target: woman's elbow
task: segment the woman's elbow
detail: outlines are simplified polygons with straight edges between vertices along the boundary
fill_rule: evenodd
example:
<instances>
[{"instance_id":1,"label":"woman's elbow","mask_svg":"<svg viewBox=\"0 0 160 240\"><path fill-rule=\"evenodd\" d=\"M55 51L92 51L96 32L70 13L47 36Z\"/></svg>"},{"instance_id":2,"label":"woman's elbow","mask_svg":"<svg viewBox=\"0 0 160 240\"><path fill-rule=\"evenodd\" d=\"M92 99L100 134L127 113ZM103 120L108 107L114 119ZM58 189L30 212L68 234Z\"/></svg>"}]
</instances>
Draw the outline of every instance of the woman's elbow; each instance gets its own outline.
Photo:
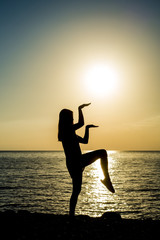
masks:
<instances>
[{"instance_id":1,"label":"woman's elbow","mask_svg":"<svg viewBox=\"0 0 160 240\"><path fill-rule=\"evenodd\" d=\"M80 123L80 127L83 127L84 125L84 121L81 121Z\"/></svg>"},{"instance_id":2,"label":"woman's elbow","mask_svg":"<svg viewBox=\"0 0 160 240\"><path fill-rule=\"evenodd\" d=\"M78 127L80 128L84 126L84 121L80 121L79 123L78 121Z\"/></svg>"}]
</instances>

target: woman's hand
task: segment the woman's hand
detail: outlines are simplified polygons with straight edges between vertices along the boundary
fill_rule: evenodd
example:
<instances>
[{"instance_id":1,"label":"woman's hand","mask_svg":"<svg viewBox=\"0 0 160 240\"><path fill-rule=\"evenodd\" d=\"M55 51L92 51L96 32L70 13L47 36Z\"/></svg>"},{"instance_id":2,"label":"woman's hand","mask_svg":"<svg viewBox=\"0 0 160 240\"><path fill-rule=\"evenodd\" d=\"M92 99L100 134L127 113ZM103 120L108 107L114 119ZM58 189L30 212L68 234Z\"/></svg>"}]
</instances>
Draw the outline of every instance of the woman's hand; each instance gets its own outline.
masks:
<instances>
[{"instance_id":1,"label":"woman's hand","mask_svg":"<svg viewBox=\"0 0 160 240\"><path fill-rule=\"evenodd\" d=\"M88 128L94 128L99 127L99 126L91 124L86 126Z\"/></svg>"},{"instance_id":2,"label":"woman's hand","mask_svg":"<svg viewBox=\"0 0 160 240\"><path fill-rule=\"evenodd\" d=\"M87 103L89 104L83 104L79 106L79 109L81 109L85 107L90 105L92 103Z\"/></svg>"}]
</instances>

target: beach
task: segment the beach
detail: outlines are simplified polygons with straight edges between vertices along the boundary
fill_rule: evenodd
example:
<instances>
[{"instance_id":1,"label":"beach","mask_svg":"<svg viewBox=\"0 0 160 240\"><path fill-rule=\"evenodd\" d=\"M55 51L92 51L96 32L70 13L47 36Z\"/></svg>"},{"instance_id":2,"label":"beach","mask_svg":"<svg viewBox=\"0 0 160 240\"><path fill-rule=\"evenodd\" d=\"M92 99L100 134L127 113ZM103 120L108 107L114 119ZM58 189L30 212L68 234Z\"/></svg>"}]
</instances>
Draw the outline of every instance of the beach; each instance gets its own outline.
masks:
<instances>
[{"instance_id":1,"label":"beach","mask_svg":"<svg viewBox=\"0 0 160 240\"><path fill-rule=\"evenodd\" d=\"M144 219L145 220L137 219L125 219L121 218L120 214L115 212L108 212L104 213L101 217L90 217L86 215L78 215L73 218L71 218L67 215L44 214L40 213L30 213L29 211L25 211L21 210L17 212L11 211L13 210L9 210L4 212L0 212L1 226L1 236L4 236L3 239L27 240L56 239L70 239L68 240L77 239L102 239L124 239L154 239L158 238L160 231L160 220Z\"/></svg>"}]
</instances>

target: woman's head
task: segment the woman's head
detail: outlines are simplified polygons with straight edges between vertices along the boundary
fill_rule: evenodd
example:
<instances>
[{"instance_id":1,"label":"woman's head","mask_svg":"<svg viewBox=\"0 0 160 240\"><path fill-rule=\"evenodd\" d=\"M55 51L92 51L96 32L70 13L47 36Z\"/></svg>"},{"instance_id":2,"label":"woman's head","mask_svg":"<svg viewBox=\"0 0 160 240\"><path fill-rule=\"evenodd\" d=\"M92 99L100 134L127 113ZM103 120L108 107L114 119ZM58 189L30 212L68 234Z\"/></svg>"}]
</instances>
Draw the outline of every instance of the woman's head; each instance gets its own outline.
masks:
<instances>
[{"instance_id":1,"label":"woman's head","mask_svg":"<svg viewBox=\"0 0 160 240\"><path fill-rule=\"evenodd\" d=\"M58 140L61 141L62 141L63 138L67 129L71 126L72 126L73 122L73 112L71 110L67 109L63 109L63 111L62 109L59 115L59 119L58 132Z\"/></svg>"}]
</instances>

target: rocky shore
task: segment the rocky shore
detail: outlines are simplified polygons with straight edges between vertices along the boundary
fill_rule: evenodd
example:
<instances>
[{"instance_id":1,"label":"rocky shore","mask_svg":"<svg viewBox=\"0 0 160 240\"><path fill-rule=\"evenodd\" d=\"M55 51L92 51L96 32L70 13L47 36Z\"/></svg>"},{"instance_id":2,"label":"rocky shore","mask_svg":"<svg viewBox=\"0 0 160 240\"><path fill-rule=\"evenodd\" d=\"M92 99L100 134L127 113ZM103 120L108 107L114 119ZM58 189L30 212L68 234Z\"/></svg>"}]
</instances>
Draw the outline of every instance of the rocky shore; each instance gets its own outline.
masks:
<instances>
[{"instance_id":1,"label":"rocky shore","mask_svg":"<svg viewBox=\"0 0 160 240\"><path fill-rule=\"evenodd\" d=\"M35 240L59 239L78 240L87 240L91 239L94 240L102 239L100 240L114 239L112 240L121 239L135 239L135 240L139 239L143 240L150 239L158 239L160 232L160 221L153 220L149 219L144 220L122 219L119 213L106 213L99 217L94 218L92 217L81 215L71 218L67 215L42 214L40 213L31 213L27 211L18 211L17 213L13 211L6 211L4 212L0 212L1 226L1 239L30 240L34 239Z\"/></svg>"}]
</instances>

